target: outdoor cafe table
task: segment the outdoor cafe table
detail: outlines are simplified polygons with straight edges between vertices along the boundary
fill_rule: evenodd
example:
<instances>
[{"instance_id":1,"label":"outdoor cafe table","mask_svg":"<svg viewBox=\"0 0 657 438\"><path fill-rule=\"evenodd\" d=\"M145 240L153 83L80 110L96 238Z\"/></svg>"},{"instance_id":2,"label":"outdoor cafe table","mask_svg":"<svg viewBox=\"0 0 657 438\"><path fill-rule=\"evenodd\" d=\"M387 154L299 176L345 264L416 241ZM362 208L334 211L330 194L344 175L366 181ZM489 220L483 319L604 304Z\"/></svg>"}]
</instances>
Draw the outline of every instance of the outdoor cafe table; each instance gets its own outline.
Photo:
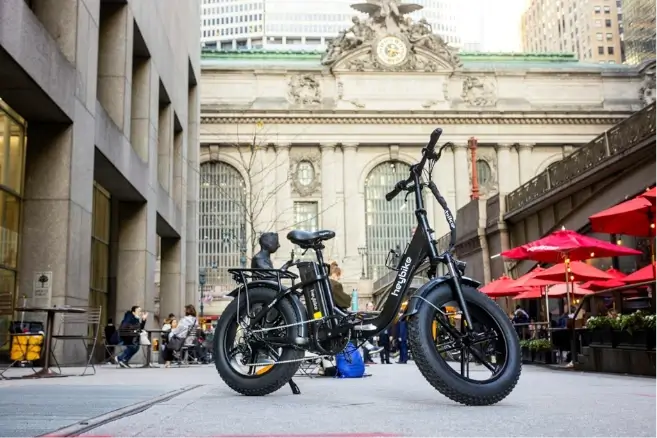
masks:
<instances>
[{"instance_id":1,"label":"outdoor cafe table","mask_svg":"<svg viewBox=\"0 0 657 438\"><path fill-rule=\"evenodd\" d=\"M46 313L46 322L44 346L45 350L45 355L43 368L39 371L31 375L23 376L25 378L59 377L63 375L50 370L51 344L53 334L55 314L73 313L80 314L86 313L86 310L78 308L54 306L55 307L19 307L14 310L20 312Z\"/></svg>"},{"instance_id":2,"label":"outdoor cafe table","mask_svg":"<svg viewBox=\"0 0 657 438\"><path fill-rule=\"evenodd\" d=\"M150 344L147 349L146 354L146 359L145 363L141 368L159 368L159 366L152 364L152 334L161 334L167 331L160 329L145 329Z\"/></svg>"}]
</instances>

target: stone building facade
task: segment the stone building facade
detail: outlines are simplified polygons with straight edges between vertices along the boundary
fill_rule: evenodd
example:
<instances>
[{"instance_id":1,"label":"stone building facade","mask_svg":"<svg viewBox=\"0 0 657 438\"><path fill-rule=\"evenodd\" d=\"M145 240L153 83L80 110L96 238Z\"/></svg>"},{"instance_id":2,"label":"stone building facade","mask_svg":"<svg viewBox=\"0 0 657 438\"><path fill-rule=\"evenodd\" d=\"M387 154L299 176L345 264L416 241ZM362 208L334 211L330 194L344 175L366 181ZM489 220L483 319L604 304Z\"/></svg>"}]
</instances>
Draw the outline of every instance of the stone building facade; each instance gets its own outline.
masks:
<instances>
[{"instance_id":1,"label":"stone building facade","mask_svg":"<svg viewBox=\"0 0 657 438\"><path fill-rule=\"evenodd\" d=\"M373 12L368 20L354 19L354 27L347 29L325 53L218 52L204 54L202 65L201 123L200 264L216 277L208 291L218 301L233 283L224 273L227 264L248 261L253 246L251 237L271 229L282 234L277 263L282 263L293 248L283 237L290 228L325 228L337 231L337 238L327 243L326 257L342 264L346 286L358 289L360 301L368 300L372 281L385 273L384 262L390 249L407 244L415 224L411 208L401 198L387 204L383 198L397 180L407 177L408 166L417 161L430 132L438 125L445 130L441 142L452 141L432 175L454 211L470 202L472 169L476 169L483 200L498 193L509 193L557 161L642 107L639 95L643 75L633 67L580 63L569 55L458 54L427 29L426 23L409 21L403 14L388 14L385 19ZM448 231L439 206L428 198L428 214L438 236ZM225 187L234 187L238 198L222 207L209 201L227 193ZM478 143L474 167L467 141L474 136ZM227 183L218 167L230 174L235 184ZM211 310L221 312L221 304ZM220 258L228 252L234 256Z\"/></svg>"},{"instance_id":2,"label":"stone building facade","mask_svg":"<svg viewBox=\"0 0 657 438\"><path fill-rule=\"evenodd\" d=\"M0 3L0 145L0 166L12 169L3 174L1 211L5 211L0 235L3 258L0 264L0 337L5 337L15 304L43 306L60 305L102 307L102 325L111 317L116 321L133 305L139 305L150 313L154 325L160 304L163 312L181 312L185 302L197 302L197 209L199 96L200 66L199 30L200 0L179 0L165 3L155 0L5 0ZM158 245L162 255L162 289L158 297L154 281ZM43 314L25 315L25 319L40 319Z\"/></svg>"}]
</instances>

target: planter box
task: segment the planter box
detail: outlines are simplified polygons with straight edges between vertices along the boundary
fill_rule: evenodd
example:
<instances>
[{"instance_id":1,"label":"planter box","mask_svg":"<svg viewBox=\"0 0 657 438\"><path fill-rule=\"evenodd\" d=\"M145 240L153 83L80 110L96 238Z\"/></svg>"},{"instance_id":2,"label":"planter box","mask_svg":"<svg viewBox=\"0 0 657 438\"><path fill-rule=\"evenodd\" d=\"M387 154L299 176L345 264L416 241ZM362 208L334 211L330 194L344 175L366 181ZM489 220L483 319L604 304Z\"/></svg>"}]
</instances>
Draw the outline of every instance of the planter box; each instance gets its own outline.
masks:
<instances>
[{"instance_id":1,"label":"planter box","mask_svg":"<svg viewBox=\"0 0 657 438\"><path fill-rule=\"evenodd\" d=\"M591 339L590 344L592 345L610 347L614 346L614 342L613 332L609 329L596 329L590 331Z\"/></svg>"},{"instance_id":2,"label":"planter box","mask_svg":"<svg viewBox=\"0 0 657 438\"><path fill-rule=\"evenodd\" d=\"M613 345L622 348L647 349L648 347L648 333L644 330L638 330L631 333L626 331L614 331L613 335L617 342Z\"/></svg>"},{"instance_id":3,"label":"planter box","mask_svg":"<svg viewBox=\"0 0 657 438\"><path fill-rule=\"evenodd\" d=\"M552 351L550 350L541 350L539 351L534 351L533 353L534 359L534 363L545 364L551 364L553 363L552 356Z\"/></svg>"},{"instance_id":4,"label":"planter box","mask_svg":"<svg viewBox=\"0 0 657 438\"><path fill-rule=\"evenodd\" d=\"M521 349L522 353L522 362L527 364L528 363L532 363L533 361L533 352L528 349L530 348L526 347L522 347Z\"/></svg>"},{"instance_id":5,"label":"planter box","mask_svg":"<svg viewBox=\"0 0 657 438\"><path fill-rule=\"evenodd\" d=\"M650 329L646 331L646 346L648 350L655 350L656 344L656 332L654 329Z\"/></svg>"}]
</instances>

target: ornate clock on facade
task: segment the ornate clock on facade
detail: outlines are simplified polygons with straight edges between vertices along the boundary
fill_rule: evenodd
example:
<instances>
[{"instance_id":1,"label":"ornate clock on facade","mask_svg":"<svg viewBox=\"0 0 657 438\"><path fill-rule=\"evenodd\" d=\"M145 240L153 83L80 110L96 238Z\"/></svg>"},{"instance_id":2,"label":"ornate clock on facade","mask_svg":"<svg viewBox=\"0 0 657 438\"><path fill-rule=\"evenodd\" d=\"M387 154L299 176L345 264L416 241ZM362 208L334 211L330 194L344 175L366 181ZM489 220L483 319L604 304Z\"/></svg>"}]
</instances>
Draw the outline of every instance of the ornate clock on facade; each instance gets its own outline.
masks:
<instances>
[{"instance_id":1,"label":"ornate clock on facade","mask_svg":"<svg viewBox=\"0 0 657 438\"><path fill-rule=\"evenodd\" d=\"M407 59L408 53L408 48L405 42L400 38L394 35L390 35L382 38L378 41L375 47L376 49L376 55L382 64L392 67L400 65Z\"/></svg>"}]
</instances>

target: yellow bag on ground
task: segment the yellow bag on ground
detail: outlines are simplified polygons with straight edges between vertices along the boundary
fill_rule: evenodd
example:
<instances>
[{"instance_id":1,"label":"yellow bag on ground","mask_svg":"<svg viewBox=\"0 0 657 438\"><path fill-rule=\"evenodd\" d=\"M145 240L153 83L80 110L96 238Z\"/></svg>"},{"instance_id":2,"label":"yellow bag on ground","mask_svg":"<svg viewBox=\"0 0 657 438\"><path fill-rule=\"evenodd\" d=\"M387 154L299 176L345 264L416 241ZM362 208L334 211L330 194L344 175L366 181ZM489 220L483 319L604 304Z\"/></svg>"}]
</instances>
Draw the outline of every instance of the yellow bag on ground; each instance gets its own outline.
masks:
<instances>
[{"instance_id":1,"label":"yellow bag on ground","mask_svg":"<svg viewBox=\"0 0 657 438\"><path fill-rule=\"evenodd\" d=\"M43 335L20 334L13 336L10 357L12 361L33 361L38 360L41 356L41 351L43 340Z\"/></svg>"}]
</instances>

